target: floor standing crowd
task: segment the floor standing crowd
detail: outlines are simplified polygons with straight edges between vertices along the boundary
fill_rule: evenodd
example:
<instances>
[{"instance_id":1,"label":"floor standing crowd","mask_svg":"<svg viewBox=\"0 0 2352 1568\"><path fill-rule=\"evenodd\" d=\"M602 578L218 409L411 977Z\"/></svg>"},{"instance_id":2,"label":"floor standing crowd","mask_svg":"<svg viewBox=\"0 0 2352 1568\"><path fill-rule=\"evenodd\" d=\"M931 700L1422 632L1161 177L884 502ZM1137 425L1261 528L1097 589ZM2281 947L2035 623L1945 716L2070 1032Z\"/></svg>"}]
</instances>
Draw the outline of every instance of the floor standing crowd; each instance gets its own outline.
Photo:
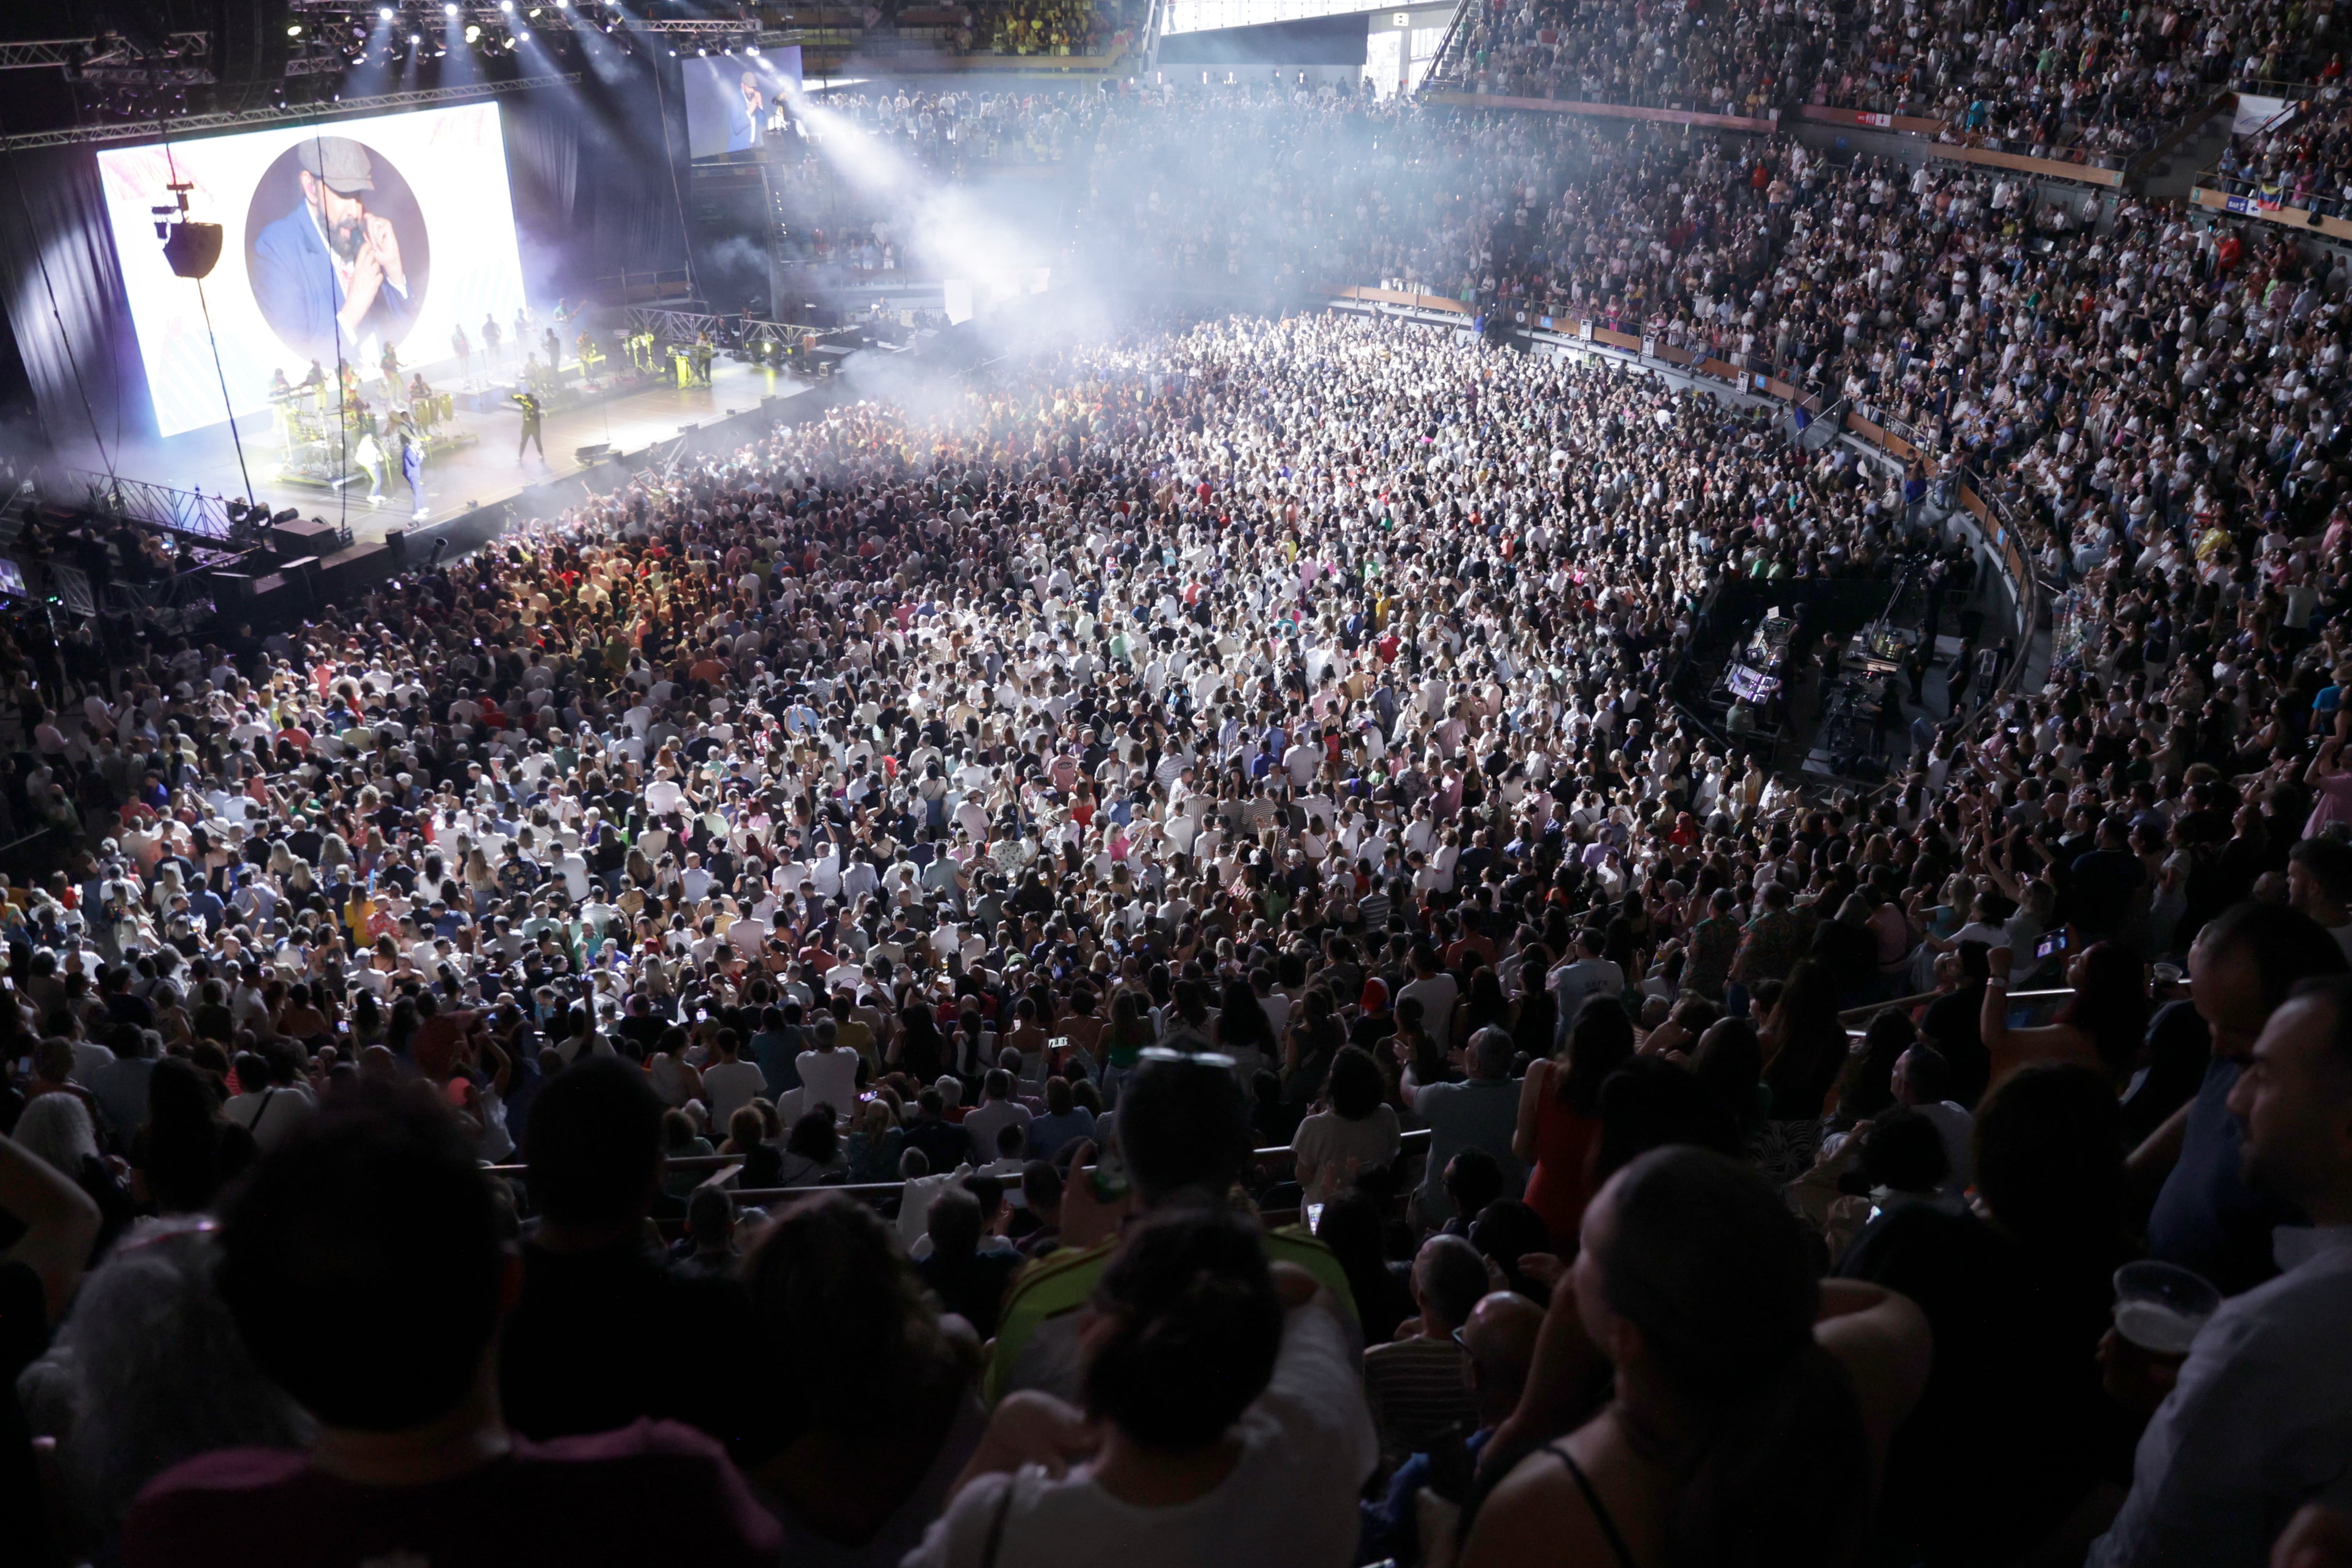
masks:
<instances>
[{"instance_id":1,"label":"floor standing crowd","mask_svg":"<svg viewBox=\"0 0 2352 1568\"><path fill-rule=\"evenodd\" d=\"M1804 363L1891 404L1911 386L1864 307L1939 241L1956 325L1899 343L2011 484L2099 627L2038 687L1926 694L1904 774L1875 793L1803 794L1671 699L1717 584L1871 581L1934 544L1899 475L1637 373L1337 313L1146 321L1101 342L1013 357L921 413L847 402L288 626L163 647L70 694L18 663L11 810L91 827L86 862L7 892L0 1252L0 1527L32 1562L1134 1563L2338 1563L2352 1506L2352 789L2336 429L2337 279L2291 253L2194 260L2152 214L2032 264L1975 184L1906 188L1883 170L1745 169L1713 144L1591 143L1557 165L1514 132L1433 122L1405 134L1492 139L1548 234L1531 270L1618 300L1714 300L1696 331L1851 319ZM1415 211L1384 239L1367 199L1358 236L1467 270L1496 232ZM1586 219L1572 174L1671 205ZM1744 304L1729 285L1768 223L1775 244ZM2117 457L2126 430L2178 463L2153 477ZM2116 300L2184 324L2143 340Z\"/></svg>"}]
</instances>

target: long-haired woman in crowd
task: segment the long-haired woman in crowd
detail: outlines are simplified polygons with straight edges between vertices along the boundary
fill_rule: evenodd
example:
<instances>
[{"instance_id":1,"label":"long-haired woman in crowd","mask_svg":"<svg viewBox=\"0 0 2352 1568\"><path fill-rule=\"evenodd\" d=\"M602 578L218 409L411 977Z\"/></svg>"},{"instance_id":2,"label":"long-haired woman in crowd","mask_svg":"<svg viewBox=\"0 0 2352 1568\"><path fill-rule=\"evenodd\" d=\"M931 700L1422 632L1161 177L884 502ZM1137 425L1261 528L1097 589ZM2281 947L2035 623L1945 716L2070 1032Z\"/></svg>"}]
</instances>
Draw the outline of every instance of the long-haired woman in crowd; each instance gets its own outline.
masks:
<instances>
[{"instance_id":1,"label":"long-haired woman in crowd","mask_svg":"<svg viewBox=\"0 0 2352 1568\"><path fill-rule=\"evenodd\" d=\"M1854 1563L1863 1544L1887 1441L1917 1396L1929 1367L1929 1334L1916 1306L1874 1286L1819 1279L1807 1239L1779 1195L1751 1171L1717 1153L1677 1146L1643 1155L1613 1175L1588 1207L1568 1288L1555 1295L1524 1401L1496 1442L1540 1445L1508 1473L1480 1510L1461 1558L1465 1568L1804 1568ZM1613 1370L1613 1393L1601 1409L1560 1436L1546 1430L1579 1395L1568 1369L1597 1356Z\"/></svg>"}]
</instances>

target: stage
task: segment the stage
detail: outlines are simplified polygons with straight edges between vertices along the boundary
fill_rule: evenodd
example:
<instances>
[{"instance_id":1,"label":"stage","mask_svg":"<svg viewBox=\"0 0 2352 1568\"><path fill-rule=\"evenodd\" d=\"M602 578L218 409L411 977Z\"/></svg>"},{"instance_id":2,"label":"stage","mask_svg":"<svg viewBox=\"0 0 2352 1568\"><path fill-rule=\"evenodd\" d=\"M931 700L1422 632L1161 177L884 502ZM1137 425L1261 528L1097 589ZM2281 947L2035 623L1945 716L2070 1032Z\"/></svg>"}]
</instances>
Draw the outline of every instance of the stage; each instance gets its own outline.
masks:
<instances>
[{"instance_id":1,"label":"stage","mask_svg":"<svg viewBox=\"0 0 2352 1568\"><path fill-rule=\"evenodd\" d=\"M574 456L580 447L604 444L614 456L635 457L646 448L759 408L764 401L791 399L815 390L805 377L720 358L711 368L712 384L682 388L666 382L543 416L544 459L536 445L520 462L514 456L522 417L511 405L481 413L457 412L452 425L478 439L427 462L424 478L425 513L417 517L394 458L381 505L369 505L365 477L338 491L312 483L271 479L280 454L273 417L267 413L244 416L236 424L254 495L277 510L297 508L302 516L350 527L359 544L380 541L394 528L413 533L497 506L530 489L579 475L590 468ZM247 491L226 422L163 440L127 443L112 452L114 472L174 489L239 498ZM68 464L96 472L106 466L87 443L65 454Z\"/></svg>"}]
</instances>

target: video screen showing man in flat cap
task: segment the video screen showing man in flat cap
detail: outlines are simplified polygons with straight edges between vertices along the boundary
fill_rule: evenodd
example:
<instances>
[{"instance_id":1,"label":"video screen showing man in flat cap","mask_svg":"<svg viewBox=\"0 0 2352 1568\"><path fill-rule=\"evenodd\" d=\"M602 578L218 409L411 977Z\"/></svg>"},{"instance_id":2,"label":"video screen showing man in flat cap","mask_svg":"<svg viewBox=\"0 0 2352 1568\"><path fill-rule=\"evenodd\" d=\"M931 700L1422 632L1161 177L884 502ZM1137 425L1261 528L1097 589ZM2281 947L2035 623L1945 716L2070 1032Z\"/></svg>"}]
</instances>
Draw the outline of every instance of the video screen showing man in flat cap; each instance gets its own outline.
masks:
<instances>
[{"instance_id":1,"label":"video screen showing man in flat cap","mask_svg":"<svg viewBox=\"0 0 2352 1568\"><path fill-rule=\"evenodd\" d=\"M738 96L730 96L729 103L729 132L728 152L732 153L749 150L762 145L767 102L761 85L754 73L746 69L740 77Z\"/></svg>"},{"instance_id":2,"label":"video screen showing man in flat cap","mask_svg":"<svg viewBox=\"0 0 2352 1568\"><path fill-rule=\"evenodd\" d=\"M413 216L415 205L402 184L397 204L386 202L379 183L400 177L369 148L349 138L320 135L289 149L300 192L289 211L262 227L250 247L249 266L257 301L264 317L283 342L296 352L326 359L341 357L358 358L378 345L399 342L414 323L421 288L412 289L412 265L422 258L404 257L404 240L386 207L395 205Z\"/></svg>"}]
</instances>

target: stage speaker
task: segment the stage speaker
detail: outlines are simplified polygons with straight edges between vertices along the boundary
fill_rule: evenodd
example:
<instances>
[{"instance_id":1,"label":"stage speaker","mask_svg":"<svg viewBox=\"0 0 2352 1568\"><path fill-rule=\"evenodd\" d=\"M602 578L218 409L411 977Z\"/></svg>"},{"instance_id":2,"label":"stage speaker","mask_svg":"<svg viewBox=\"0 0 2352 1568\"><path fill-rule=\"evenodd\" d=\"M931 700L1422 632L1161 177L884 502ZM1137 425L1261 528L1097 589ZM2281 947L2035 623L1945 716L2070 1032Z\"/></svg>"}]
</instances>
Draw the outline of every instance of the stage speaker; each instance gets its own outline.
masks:
<instances>
[{"instance_id":1,"label":"stage speaker","mask_svg":"<svg viewBox=\"0 0 2352 1568\"><path fill-rule=\"evenodd\" d=\"M223 240L223 229L218 224L183 222L173 226L163 247L164 256L175 277L201 280L209 275L219 259Z\"/></svg>"},{"instance_id":2,"label":"stage speaker","mask_svg":"<svg viewBox=\"0 0 2352 1568\"><path fill-rule=\"evenodd\" d=\"M210 12L212 47L209 65L215 79L214 108L220 112L264 105L284 83L291 41L288 36L289 0L211 0Z\"/></svg>"},{"instance_id":3,"label":"stage speaker","mask_svg":"<svg viewBox=\"0 0 2352 1568\"><path fill-rule=\"evenodd\" d=\"M298 516L284 521L273 521L269 531L272 548L285 553L315 555L336 549L339 534L334 526L319 520L305 520Z\"/></svg>"},{"instance_id":4,"label":"stage speaker","mask_svg":"<svg viewBox=\"0 0 2352 1568\"><path fill-rule=\"evenodd\" d=\"M611 455L612 447L609 441L581 446L574 449L575 460L583 465L592 465L601 461Z\"/></svg>"},{"instance_id":5,"label":"stage speaker","mask_svg":"<svg viewBox=\"0 0 2352 1568\"><path fill-rule=\"evenodd\" d=\"M321 596L341 600L360 596L375 579L389 575L397 563L388 542L358 544L331 555L319 562L319 586Z\"/></svg>"}]
</instances>

